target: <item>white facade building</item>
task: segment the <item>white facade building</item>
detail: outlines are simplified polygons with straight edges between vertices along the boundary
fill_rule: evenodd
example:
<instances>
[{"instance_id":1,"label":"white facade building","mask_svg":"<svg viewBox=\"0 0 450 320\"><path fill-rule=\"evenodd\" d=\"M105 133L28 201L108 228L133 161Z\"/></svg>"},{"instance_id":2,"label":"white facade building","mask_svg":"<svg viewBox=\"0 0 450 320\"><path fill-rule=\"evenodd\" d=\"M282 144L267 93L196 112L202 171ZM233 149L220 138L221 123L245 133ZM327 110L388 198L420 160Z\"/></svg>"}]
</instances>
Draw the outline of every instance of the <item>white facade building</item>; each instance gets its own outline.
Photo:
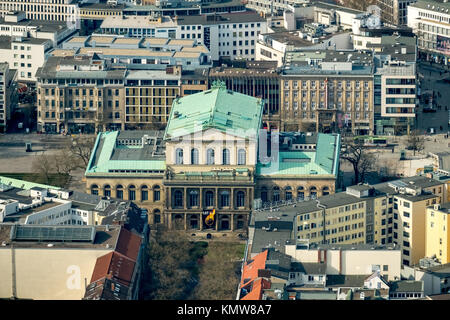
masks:
<instances>
[{"instance_id":1,"label":"white facade building","mask_svg":"<svg viewBox=\"0 0 450 320\"><path fill-rule=\"evenodd\" d=\"M408 27L412 28L418 39L417 44L421 58L438 63L441 63L446 65L450 64L450 3L445 1L421 0L408 6Z\"/></svg>"},{"instance_id":2,"label":"white facade building","mask_svg":"<svg viewBox=\"0 0 450 320\"><path fill-rule=\"evenodd\" d=\"M22 82L36 82L36 77L35 77L37 69L43 66L46 57L46 53L52 48L52 41L47 39L27 38L18 37L0 36L0 61L8 61L10 69L17 69L17 81Z\"/></svg>"},{"instance_id":3,"label":"white facade building","mask_svg":"<svg viewBox=\"0 0 450 320\"><path fill-rule=\"evenodd\" d=\"M27 19L25 12L12 12L4 15L4 18L0 18L0 36L20 37L24 38L31 37L29 38L50 39L55 47L77 32L76 28L66 22L49 21L41 20L33 20Z\"/></svg>"},{"instance_id":4,"label":"white facade building","mask_svg":"<svg viewBox=\"0 0 450 320\"><path fill-rule=\"evenodd\" d=\"M230 13L219 15L183 16L173 18L169 17L158 17L154 18L146 16L126 17L117 16L106 18L103 22L100 28L102 33L111 34L121 34L133 37L153 37L177 39L195 39L197 43L205 45L210 51L212 60L219 60L219 58L224 56L234 59L241 59L255 60L255 45L259 34L267 32L267 21L255 13L244 12L246 13Z\"/></svg>"},{"instance_id":5,"label":"white facade building","mask_svg":"<svg viewBox=\"0 0 450 320\"><path fill-rule=\"evenodd\" d=\"M367 275L379 271L382 276L388 281L400 279L401 273L401 254L400 247L386 246L379 247L368 245L343 245L339 246L323 245L319 247L311 247L308 249L298 249L296 245L285 245L285 253L301 263L316 263L319 261L326 264L326 275L333 275L343 274L348 275Z\"/></svg>"},{"instance_id":6,"label":"white facade building","mask_svg":"<svg viewBox=\"0 0 450 320\"><path fill-rule=\"evenodd\" d=\"M32 2L25 0L0 0L0 16L4 17L7 14L11 12L21 11L25 12L27 18L35 20L62 21L67 21L74 25L75 25L78 18L78 1L72 0L36 0Z\"/></svg>"}]
</instances>

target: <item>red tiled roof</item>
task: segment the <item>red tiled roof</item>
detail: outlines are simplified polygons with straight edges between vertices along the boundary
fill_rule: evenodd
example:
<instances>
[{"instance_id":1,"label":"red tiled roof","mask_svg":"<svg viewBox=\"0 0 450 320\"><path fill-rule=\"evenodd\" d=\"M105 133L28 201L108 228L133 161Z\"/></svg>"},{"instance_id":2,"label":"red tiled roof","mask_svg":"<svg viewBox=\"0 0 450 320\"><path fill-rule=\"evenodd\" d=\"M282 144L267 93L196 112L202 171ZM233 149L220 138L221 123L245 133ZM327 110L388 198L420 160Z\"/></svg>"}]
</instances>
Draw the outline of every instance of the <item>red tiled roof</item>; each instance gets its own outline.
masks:
<instances>
[{"instance_id":1,"label":"red tiled roof","mask_svg":"<svg viewBox=\"0 0 450 320\"><path fill-rule=\"evenodd\" d=\"M265 264L267 259L268 251L269 250L265 250L257 255L244 266L241 281L241 288L257 278L258 276L258 270L265 269Z\"/></svg>"},{"instance_id":2,"label":"red tiled roof","mask_svg":"<svg viewBox=\"0 0 450 320\"><path fill-rule=\"evenodd\" d=\"M248 294L244 296L241 300L260 300L262 299L263 289L268 289L272 286L268 280L261 278L257 278L259 279L254 280L252 285L252 289Z\"/></svg>"},{"instance_id":3,"label":"red tiled roof","mask_svg":"<svg viewBox=\"0 0 450 320\"><path fill-rule=\"evenodd\" d=\"M135 262L121 254L117 252L112 252L98 258L95 266L91 280L91 283L98 280L103 278L114 279L125 285L130 285L132 278L135 266Z\"/></svg>"},{"instance_id":4,"label":"red tiled roof","mask_svg":"<svg viewBox=\"0 0 450 320\"><path fill-rule=\"evenodd\" d=\"M112 255L113 257L113 252L111 252L98 258L97 259L91 279L90 283L91 283L105 277L108 273L109 268L111 263Z\"/></svg>"},{"instance_id":5,"label":"red tiled roof","mask_svg":"<svg viewBox=\"0 0 450 320\"><path fill-rule=\"evenodd\" d=\"M133 261L137 261L140 246L142 241L141 237L134 233L122 227L120 232L115 251L116 251L129 258L133 260Z\"/></svg>"}]
</instances>

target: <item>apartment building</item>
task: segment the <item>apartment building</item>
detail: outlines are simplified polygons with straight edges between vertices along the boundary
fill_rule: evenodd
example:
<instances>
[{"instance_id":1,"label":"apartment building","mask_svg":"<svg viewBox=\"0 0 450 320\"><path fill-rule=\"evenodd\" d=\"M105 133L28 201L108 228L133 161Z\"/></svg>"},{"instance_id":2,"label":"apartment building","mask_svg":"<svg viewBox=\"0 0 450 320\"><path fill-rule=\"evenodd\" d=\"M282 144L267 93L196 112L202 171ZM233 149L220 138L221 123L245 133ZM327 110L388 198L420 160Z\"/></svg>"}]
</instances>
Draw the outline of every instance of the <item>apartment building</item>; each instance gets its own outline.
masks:
<instances>
[{"instance_id":1,"label":"apartment building","mask_svg":"<svg viewBox=\"0 0 450 320\"><path fill-rule=\"evenodd\" d=\"M380 245L396 243L402 251L401 256L403 265L412 265L418 263L425 255L425 207L442 202L444 183L420 176L416 176L395 181L371 186L367 185L358 185L347 188L346 192L326 195L313 200L305 201L297 201L294 206L278 206L277 210L270 212L266 209L255 209L254 235L258 235L262 226L271 230L277 229L279 238L275 237L269 237L253 244L252 252L268 245L285 244L287 240L298 241L309 240L309 243L334 245L347 244L352 245L367 244ZM285 233L279 231L286 230L290 231ZM291 223L286 224L285 220Z\"/></svg>"},{"instance_id":2,"label":"apartment building","mask_svg":"<svg viewBox=\"0 0 450 320\"><path fill-rule=\"evenodd\" d=\"M406 287L403 282L397 282L400 277L400 250L393 245L385 246L373 246L367 245L349 246L341 245L335 246L325 245L317 246L305 244L300 247L288 244L285 248L286 252L271 248L267 248L244 263L238 298L242 300L370 300L389 300L390 292L394 291L402 285ZM424 295L411 295L416 298Z\"/></svg>"},{"instance_id":3,"label":"apartment building","mask_svg":"<svg viewBox=\"0 0 450 320\"><path fill-rule=\"evenodd\" d=\"M247 61L241 64L235 63L232 67L218 67L209 69L209 84L215 81L223 81L230 90L258 98L264 99L263 122L263 128L270 130L281 128L280 120L279 93L279 77L275 62Z\"/></svg>"},{"instance_id":4,"label":"apartment building","mask_svg":"<svg viewBox=\"0 0 450 320\"><path fill-rule=\"evenodd\" d=\"M124 85L126 74L126 69L119 69L115 70L109 67L106 62L95 55L50 56L43 67L38 69L36 76L37 80L38 132L63 132L76 133L80 132L91 133L101 130L120 128L125 129L125 89Z\"/></svg>"},{"instance_id":5,"label":"apartment building","mask_svg":"<svg viewBox=\"0 0 450 320\"><path fill-rule=\"evenodd\" d=\"M416 2L416 0L377 0L376 5L380 8L381 18L384 23L392 25L407 25L408 9L409 5Z\"/></svg>"},{"instance_id":6,"label":"apartment building","mask_svg":"<svg viewBox=\"0 0 450 320\"><path fill-rule=\"evenodd\" d=\"M374 53L375 74L374 77L375 131L377 135L384 135L407 134L415 127L416 107L418 102L416 98L417 92L416 67L416 37L397 36L393 35L389 36L385 35L381 37L381 42L379 46L373 45L380 48L380 52Z\"/></svg>"},{"instance_id":7,"label":"apartment building","mask_svg":"<svg viewBox=\"0 0 450 320\"><path fill-rule=\"evenodd\" d=\"M36 73L38 69L44 65L47 54L52 47L52 41L47 39L28 38L4 36L0 36L0 60L9 62L9 69L17 69L17 82L25 83L33 87L35 86L37 80Z\"/></svg>"},{"instance_id":8,"label":"apartment building","mask_svg":"<svg viewBox=\"0 0 450 320\"><path fill-rule=\"evenodd\" d=\"M374 72L373 55L369 52L321 50L313 51L302 50L286 52L285 63L281 71L280 98L282 131L351 132L356 135L374 134L374 107L373 103L374 87L373 76Z\"/></svg>"},{"instance_id":9,"label":"apartment building","mask_svg":"<svg viewBox=\"0 0 450 320\"><path fill-rule=\"evenodd\" d=\"M449 239L450 241L449 232L449 223L450 203L446 203L444 204L436 204L427 208L426 211L426 228L425 232L426 236L426 248L425 257L434 257L442 264L446 264L450 262Z\"/></svg>"},{"instance_id":10,"label":"apartment building","mask_svg":"<svg viewBox=\"0 0 450 320\"><path fill-rule=\"evenodd\" d=\"M254 46L259 33L267 33L267 24L265 20L256 13L246 12L241 13L226 13L219 15L177 16L173 18L167 16L151 17L153 16L115 17L110 17L104 20L100 28L102 33L111 34L122 34L134 37L162 37L174 39L195 39L199 44L203 44L210 51L212 60L219 60L219 58L225 56L231 59L244 59L255 60L255 54Z\"/></svg>"},{"instance_id":11,"label":"apartment building","mask_svg":"<svg viewBox=\"0 0 450 320\"><path fill-rule=\"evenodd\" d=\"M449 13L450 5L446 0L440 0L436 1L430 0L420 0L408 6L408 27L412 28L418 39L417 44L419 52L419 57L425 60L446 65L450 64L450 53L448 44L450 39L450 11Z\"/></svg>"},{"instance_id":12,"label":"apartment building","mask_svg":"<svg viewBox=\"0 0 450 320\"><path fill-rule=\"evenodd\" d=\"M9 66L7 62L2 62L4 63L0 63L0 132L4 133L8 128L9 123L8 123L11 118L11 116L17 102L16 90L16 85L15 83L17 74L17 70L13 69L9 69Z\"/></svg>"}]
</instances>

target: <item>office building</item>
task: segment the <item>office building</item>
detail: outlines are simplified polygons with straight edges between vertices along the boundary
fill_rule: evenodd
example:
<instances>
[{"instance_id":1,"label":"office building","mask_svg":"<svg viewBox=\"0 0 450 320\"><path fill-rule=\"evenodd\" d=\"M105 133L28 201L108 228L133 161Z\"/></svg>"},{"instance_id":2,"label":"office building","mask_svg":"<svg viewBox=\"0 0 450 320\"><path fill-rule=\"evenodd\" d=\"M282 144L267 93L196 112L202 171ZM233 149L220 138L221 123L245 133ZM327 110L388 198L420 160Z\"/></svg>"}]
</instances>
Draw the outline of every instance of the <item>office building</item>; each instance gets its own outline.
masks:
<instances>
[{"instance_id":1,"label":"office building","mask_svg":"<svg viewBox=\"0 0 450 320\"><path fill-rule=\"evenodd\" d=\"M209 83L216 81L223 81L230 90L258 98L264 99L263 122L263 128L271 130L280 128L279 84L280 82L278 73L276 69L276 63L265 61L246 61L242 63L235 62L231 67L222 66L209 69Z\"/></svg>"},{"instance_id":2,"label":"office building","mask_svg":"<svg viewBox=\"0 0 450 320\"><path fill-rule=\"evenodd\" d=\"M385 24L401 26L402 25L407 25L408 10L408 6L416 2L416 0L377 0L376 5L380 8L381 18Z\"/></svg>"},{"instance_id":3,"label":"office building","mask_svg":"<svg viewBox=\"0 0 450 320\"><path fill-rule=\"evenodd\" d=\"M175 16L174 18L166 16L148 17L148 16L118 17L110 17L104 20L100 28L102 33L107 34L122 34L134 37L161 37L175 39L194 39L197 43L202 44L210 51L212 60L218 61L220 57L227 57L231 59L244 59L255 60L255 55L254 46L259 34L267 32L267 24L265 19L261 18L258 14L249 12L244 12L240 13L226 13L219 15Z\"/></svg>"},{"instance_id":4,"label":"office building","mask_svg":"<svg viewBox=\"0 0 450 320\"><path fill-rule=\"evenodd\" d=\"M417 45L419 53L419 58L429 61L446 65L450 64L450 53L448 44L450 40L450 29L449 25L450 21L450 4L445 0L440 1L426 0L420 0L408 6L408 27L412 28L417 37Z\"/></svg>"},{"instance_id":5,"label":"office building","mask_svg":"<svg viewBox=\"0 0 450 320\"><path fill-rule=\"evenodd\" d=\"M1 91L0 100L0 132L5 133L7 130L9 125L9 121L16 105L17 101L16 86L16 82L17 70L9 68L8 62L0 63L0 93Z\"/></svg>"},{"instance_id":6,"label":"office building","mask_svg":"<svg viewBox=\"0 0 450 320\"><path fill-rule=\"evenodd\" d=\"M390 135L407 134L414 129L415 125L416 109L418 102L416 98L417 92L416 67L416 38L403 36L387 35L382 35L380 45L373 44L371 47L381 50L374 53L374 62L375 66L374 85L375 131L376 135Z\"/></svg>"},{"instance_id":7,"label":"office building","mask_svg":"<svg viewBox=\"0 0 450 320\"><path fill-rule=\"evenodd\" d=\"M281 124L281 131L346 132L351 132L356 135L374 134L373 77L374 72L373 55L369 52L322 50L313 51L303 50L286 52L284 65L281 72L280 96Z\"/></svg>"}]
</instances>

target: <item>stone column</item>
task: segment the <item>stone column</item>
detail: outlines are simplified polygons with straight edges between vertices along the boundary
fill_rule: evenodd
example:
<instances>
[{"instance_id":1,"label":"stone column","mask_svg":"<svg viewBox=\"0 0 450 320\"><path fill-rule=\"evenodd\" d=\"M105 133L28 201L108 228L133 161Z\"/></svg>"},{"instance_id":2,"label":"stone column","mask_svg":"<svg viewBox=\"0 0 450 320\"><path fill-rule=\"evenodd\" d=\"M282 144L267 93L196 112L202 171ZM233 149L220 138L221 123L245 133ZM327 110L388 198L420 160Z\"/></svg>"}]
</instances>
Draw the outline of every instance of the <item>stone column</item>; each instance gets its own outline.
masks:
<instances>
[{"instance_id":1,"label":"stone column","mask_svg":"<svg viewBox=\"0 0 450 320\"><path fill-rule=\"evenodd\" d=\"M203 229L203 212L201 212L199 216L200 220L199 222L200 230L201 232Z\"/></svg>"},{"instance_id":2,"label":"stone column","mask_svg":"<svg viewBox=\"0 0 450 320\"><path fill-rule=\"evenodd\" d=\"M219 216L216 212L216 217L215 221L216 227L215 225L215 230L218 231L219 223Z\"/></svg>"},{"instance_id":3,"label":"stone column","mask_svg":"<svg viewBox=\"0 0 450 320\"><path fill-rule=\"evenodd\" d=\"M184 216L184 230L187 230L187 214L185 211Z\"/></svg>"},{"instance_id":4,"label":"stone column","mask_svg":"<svg viewBox=\"0 0 450 320\"><path fill-rule=\"evenodd\" d=\"M166 216L169 230L170 229L172 229L172 215L173 214L170 213L166 214Z\"/></svg>"},{"instance_id":5,"label":"stone column","mask_svg":"<svg viewBox=\"0 0 450 320\"><path fill-rule=\"evenodd\" d=\"M235 230L234 219L235 214L233 212L231 215L231 220L230 218L231 222L230 221L231 225L230 228L232 232L233 231Z\"/></svg>"},{"instance_id":6,"label":"stone column","mask_svg":"<svg viewBox=\"0 0 450 320\"><path fill-rule=\"evenodd\" d=\"M233 188L231 188L230 195L230 207L233 211L235 208L234 199L234 195L235 189Z\"/></svg>"},{"instance_id":7,"label":"stone column","mask_svg":"<svg viewBox=\"0 0 450 320\"><path fill-rule=\"evenodd\" d=\"M186 211L187 209L187 188L185 187L183 191L183 207Z\"/></svg>"},{"instance_id":8,"label":"stone column","mask_svg":"<svg viewBox=\"0 0 450 320\"><path fill-rule=\"evenodd\" d=\"M218 191L219 190L216 186L215 191L215 204L214 204L216 208L219 208L219 205L218 198L219 200Z\"/></svg>"},{"instance_id":9,"label":"stone column","mask_svg":"<svg viewBox=\"0 0 450 320\"><path fill-rule=\"evenodd\" d=\"M199 206L200 210L203 210L203 190L201 187L199 190Z\"/></svg>"}]
</instances>

